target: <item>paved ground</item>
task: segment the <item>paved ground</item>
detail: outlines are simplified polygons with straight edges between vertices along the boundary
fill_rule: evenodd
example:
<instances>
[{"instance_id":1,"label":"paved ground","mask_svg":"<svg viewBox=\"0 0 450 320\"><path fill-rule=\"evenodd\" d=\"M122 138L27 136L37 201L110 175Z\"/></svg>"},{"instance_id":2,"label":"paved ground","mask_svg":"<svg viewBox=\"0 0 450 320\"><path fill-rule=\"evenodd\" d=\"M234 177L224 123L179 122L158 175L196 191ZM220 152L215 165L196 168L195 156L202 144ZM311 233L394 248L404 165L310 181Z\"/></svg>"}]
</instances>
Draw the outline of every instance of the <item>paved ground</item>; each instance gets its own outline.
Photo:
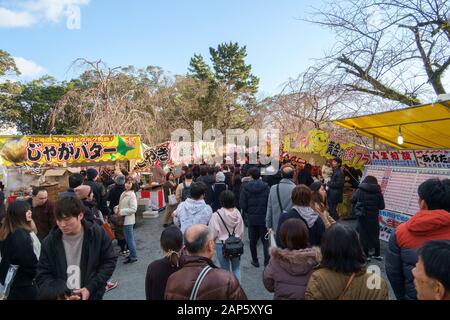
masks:
<instances>
[{"instance_id":1,"label":"paved ground","mask_svg":"<svg viewBox=\"0 0 450 320\"><path fill-rule=\"evenodd\" d=\"M120 256L118 262L113 278L119 281L119 286L115 289L105 294L104 300L145 300L145 278L147 267L151 262L162 257L162 250L160 249L159 242L160 235L163 229L162 224L162 215L158 218L152 219L138 220L135 230L135 234L139 261L130 265L123 265L124 258ZM245 247L244 254L241 259L241 267L242 285L249 299L254 300L270 300L274 297L263 287L262 278L263 267L256 268L250 264L251 259L249 249L248 237L245 234ZM380 267L383 278L386 278L383 262L373 262ZM262 250L262 245L259 244L258 251L260 263L263 261ZM386 244L382 241L382 254L384 255ZM349 220L345 222L354 225L354 221ZM392 290L389 296L393 299ZM117 245L115 250L119 251Z\"/></svg>"}]
</instances>

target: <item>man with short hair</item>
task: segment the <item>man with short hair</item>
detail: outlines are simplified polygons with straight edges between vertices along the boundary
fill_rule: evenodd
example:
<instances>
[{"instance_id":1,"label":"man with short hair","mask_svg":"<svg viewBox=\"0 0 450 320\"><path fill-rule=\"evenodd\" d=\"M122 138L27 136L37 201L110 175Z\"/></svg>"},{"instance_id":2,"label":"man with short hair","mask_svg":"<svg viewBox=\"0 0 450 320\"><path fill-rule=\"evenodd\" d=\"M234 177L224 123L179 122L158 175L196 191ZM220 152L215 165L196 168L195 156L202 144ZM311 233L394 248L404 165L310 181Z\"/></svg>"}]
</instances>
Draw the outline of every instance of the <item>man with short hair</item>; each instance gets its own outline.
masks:
<instances>
[{"instance_id":1,"label":"man with short hair","mask_svg":"<svg viewBox=\"0 0 450 320\"><path fill-rule=\"evenodd\" d=\"M83 215L84 206L79 198L71 197L65 197L55 203L55 214L58 228L54 228L44 241L42 245L40 258L38 263L36 280L39 290L40 299L95 300L101 300L105 292L105 287L115 268L117 260L111 241L104 230L98 225L83 220Z\"/></svg>"},{"instance_id":2,"label":"man with short hair","mask_svg":"<svg viewBox=\"0 0 450 320\"><path fill-rule=\"evenodd\" d=\"M293 181L294 177L294 169L290 164L281 166L281 175L282 179L279 183L271 187L267 204L266 221L266 227L273 232L275 232L278 225L280 214L284 211L289 211L292 207L292 198L291 200L292 191L296 186ZM280 206L280 201L281 203L281 209Z\"/></svg>"},{"instance_id":3,"label":"man with short hair","mask_svg":"<svg viewBox=\"0 0 450 320\"><path fill-rule=\"evenodd\" d=\"M183 268L170 276L167 282L165 293L165 300L186 300L190 299L193 292L194 286L203 270L208 271L199 286L196 296L191 298L197 300L247 300L247 296L233 273L217 267L212 261L214 254L215 244L213 231L208 227L204 225L195 224L186 229L184 236L184 242L188 254L184 257Z\"/></svg>"},{"instance_id":4,"label":"man with short hair","mask_svg":"<svg viewBox=\"0 0 450 320\"><path fill-rule=\"evenodd\" d=\"M390 282L392 288L398 300L416 300L416 292L413 279L412 270L416 264L418 259L418 250L423 246L425 242L432 240L450 240L450 179L438 180L440 179L429 179L421 184L418 189L419 201L419 206L420 210L407 221L399 225L395 231L391 234L388 245L385 258L386 273Z\"/></svg>"},{"instance_id":5,"label":"man with short hair","mask_svg":"<svg viewBox=\"0 0 450 320\"><path fill-rule=\"evenodd\" d=\"M265 266L269 263L270 256L268 251L270 244L268 240L264 237L267 233L266 222L266 216L269 193L269 188L268 184L260 179L260 168L254 167L248 171L252 178L252 180L242 185L240 197L240 208L246 213L248 221L248 234L250 242L250 248L252 259L251 264L256 267L259 267L259 264L257 252L257 245L259 238L263 244L264 264Z\"/></svg>"},{"instance_id":6,"label":"man with short hair","mask_svg":"<svg viewBox=\"0 0 450 320\"><path fill-rule=\"evenodd\" d=\"M37 236L41 242L42 242L56 224L54 213L54 206L52 202L48 198L48 193L46 189L42 187L34 187L32 191L32 197L27 201L30 205L32 212L32 218L36 226L37 230Z\"/></svg>"},{"instance_id":7,"label":"man with short hair","mask_svg":"<svg viewBox=\"0 0 450 320\"><path fill-rule=\"evenodd\" d=\"M442 240L440 241L430 241L425 244L419 252L419 259L412 271L414 278L414 283L417 293L417 298L420 300L450 300L450 240Z\"/></svg>"},{"instance_id":8,"label":"man with short hair","mask_svg":"<svg viewBox=\"0 0 450 320\"><path fill-rule=\"evenodd\" d=\"M330 215L334 220L338 220L337 208L338 204L343 201L343 193L345 181L344 179L344 175L341 168L342 164L342 160L337 157L333 159L332 164L333 172L329 182L327 182L327 192L328 208Z\"/></svg>"},{"instance_id":9,"label":"man with short hair","mask_svg":"<svg viewBox=\"0 0 450 320\"><path fill-rule=\"evenodd\" d=\"M210 206L205 203L206 185L201 182L195 182L190 185L190 197L185 201L179 204L177 208L173 213L174 219L174 224L180 227L181 231L183 232L192 225L197 224L202 224L206 225L208 224L212 214L212 210Z\"/></svg>"},{"instance_id":10,"label":"man with short hair","mask_svg":"<svg viewBox=\"0 0 450 320\"><path fill-rule=\"evenodd\" d=\"M65 197L76 197L76 195L74 189L83 184L84 178L82 174L80 173L75 173L71 175L70 175L68 181L69 179L69 187L66 191L59 194L59 199L61 199Z\"/></svg>"}]
</instances>

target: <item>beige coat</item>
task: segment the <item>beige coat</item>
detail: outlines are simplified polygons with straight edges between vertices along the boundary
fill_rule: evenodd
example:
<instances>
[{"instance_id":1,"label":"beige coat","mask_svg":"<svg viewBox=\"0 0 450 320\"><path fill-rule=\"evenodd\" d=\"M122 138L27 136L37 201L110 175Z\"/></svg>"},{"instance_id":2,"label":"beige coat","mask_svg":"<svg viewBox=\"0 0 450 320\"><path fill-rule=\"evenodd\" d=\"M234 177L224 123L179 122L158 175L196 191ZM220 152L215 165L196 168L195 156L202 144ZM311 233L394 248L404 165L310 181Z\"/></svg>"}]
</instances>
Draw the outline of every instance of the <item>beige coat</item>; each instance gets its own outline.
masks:
<instances>
[{"instance_id":1,"label":"beige coat","mask_svg":"<svg viewBox=\"0 0 450 320\"><path fill-rule=\"evenodd\" d=\"M343 292L350 278L350 275L341 274L326 268L322 267L313 272L308 283L305 294L305 300L337 300ZM342 297L343 300L388 300L388 288L385 280L374 274L366 273L366 270L362 270L361 272L357 273L345 294ZM380 284L379 289L376 288L376 284ZM373 290L371 286L375 287Z\"/></svg>"},{"instance_id":2,"label":"beige coat","mask_svg":"<svg viewBox=\"0 0 450 320\"><path fill-rule=\"evenodd\" d=\"M119 213L121 216L125 216L124 226L125 225L134 225L135 223L135 214L137 210L137 199L134 191L130 190L131 191L126 191L121 194L119 204Z\"/></svg>"}]
</instances>

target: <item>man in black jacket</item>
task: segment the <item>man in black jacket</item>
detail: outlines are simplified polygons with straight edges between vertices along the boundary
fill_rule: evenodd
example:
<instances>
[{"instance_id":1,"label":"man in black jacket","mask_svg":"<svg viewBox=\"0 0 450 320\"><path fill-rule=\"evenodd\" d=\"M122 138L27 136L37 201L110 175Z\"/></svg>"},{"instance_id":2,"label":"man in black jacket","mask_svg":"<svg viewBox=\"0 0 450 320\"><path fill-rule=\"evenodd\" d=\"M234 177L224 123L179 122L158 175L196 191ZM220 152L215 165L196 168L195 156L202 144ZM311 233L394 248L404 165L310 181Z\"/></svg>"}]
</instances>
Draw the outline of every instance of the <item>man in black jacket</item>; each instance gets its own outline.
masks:
<instances>
[{"instance_id":1,"label":"man in black jacket","mask_svg":"<svg viewBox=\"0 0 450 320\"><path fill-rule=\"evenodd\" d=\"M240 205L243 211L248 214L248 230L252 260L251 264L256 267L259 267L257 252L256 246L259 238L263 242L264 257L264 264L267 265L270 258L268 250L270 243L265 237L267 230L265 221L269 194L270 190L268 184L260 179L260 168L252 168L248 171L252 178L252 180L242 185L242 189L240 197Z\"/></svg>"},{"instance_id":2,"label":"man in black jacket","mask_svg":"<svg viewBox=\"0 0 450 320\"><path fill-rule=\"evenodd\" d=\"M113 274L117 260L111 241L104 230L99 226L83 220L83 212L84 208L81 200L73 197L66 197L57 201L55 207L55 212L58 229L56 226L43 242L37 270L36 282L38 286L40 299L97 300L101 300L104 294L107 281Z\"/></svg>"},{"instance_id":3,"label":"man in black jacket","mask_svg":"<svg viewBox=\"0 0 450 320\"><path fill-rule=\"evenodd\" d=\"M332 162L333 172L330 180L327 184L327 196L330 216L335 220L339 219L338 218L337 211L337 205L343 201L344 177L343 173L341 169L342 161L340 158L334 158Z\"/></svg>"}]
</instances>

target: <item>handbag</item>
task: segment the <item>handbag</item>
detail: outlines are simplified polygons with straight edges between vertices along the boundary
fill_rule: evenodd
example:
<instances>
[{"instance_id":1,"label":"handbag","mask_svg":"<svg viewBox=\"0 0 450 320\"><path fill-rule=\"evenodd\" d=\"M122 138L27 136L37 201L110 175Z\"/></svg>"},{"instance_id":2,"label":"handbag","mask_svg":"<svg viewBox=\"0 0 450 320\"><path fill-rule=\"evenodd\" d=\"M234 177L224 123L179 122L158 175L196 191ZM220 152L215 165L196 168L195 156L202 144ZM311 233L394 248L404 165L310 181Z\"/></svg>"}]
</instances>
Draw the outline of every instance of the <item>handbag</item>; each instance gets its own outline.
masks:
<instances>
[{"instance_id":1,"label":"handbag","mask_svg":"<svg viewBox=\"0 0 450 320\"><path fill-rule=\"evenodd\" d=\"M357 217L361 217L365 216L365 202L363 198L364 198L362 193L361 192L358 196L357 200L352 209L352 211L353 215Z\"/></svg>"},{"instance_id":2,"label":"handbag","mask_svg":"<svg viewBox=\"0 0 450 320\"><path fill-rule=\"evenodd\" d=\"M171 189L169 189L168 202L169 206L174 206L178 203L176 197L175 193L174 195Z\"/></svg>"},{"instance_id":3,"label":"handbag","mask_svg":"<svg viewBox=\"0 0 450 320\"><path fill-rule=\"evenodd\" d=\"M115 235L110 224L108 223L103 223L102 225L102 229L103 228L110 239L111 241L115 240Z\"/></svg>"},{"instance_id":4,"label":"handbag","mask_svg":"<svg viewBox=\"0 0 450 320\"><path fill-rule=\"evenodd\" d=\"M19 268L19 266L17 265L13 265L11 264L9 268L6 276L4 285L3 286L0 282L0 300L7 300L11 287L11 286Z\"/></svg>"}]
</instances>

